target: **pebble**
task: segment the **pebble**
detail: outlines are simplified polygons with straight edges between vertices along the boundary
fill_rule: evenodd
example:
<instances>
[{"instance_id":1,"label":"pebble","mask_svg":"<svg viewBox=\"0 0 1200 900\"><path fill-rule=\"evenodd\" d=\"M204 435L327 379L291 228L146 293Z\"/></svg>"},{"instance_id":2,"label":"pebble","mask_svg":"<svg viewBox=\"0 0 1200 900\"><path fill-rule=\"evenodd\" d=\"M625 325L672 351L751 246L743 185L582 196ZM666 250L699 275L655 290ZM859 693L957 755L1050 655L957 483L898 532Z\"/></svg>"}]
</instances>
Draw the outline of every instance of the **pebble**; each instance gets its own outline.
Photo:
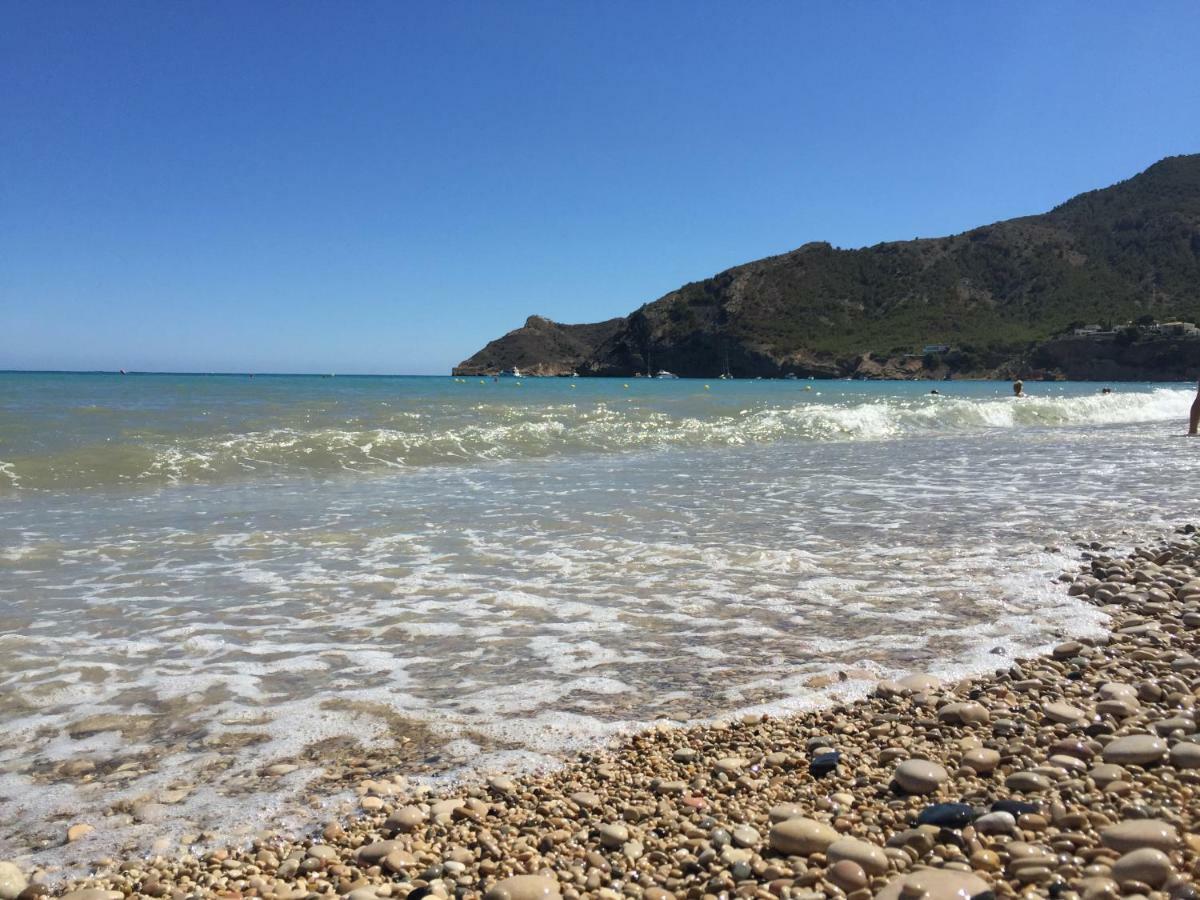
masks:
<instances>
[{"instance_id":1,"label":"pebble","mask_svg":"<svg viewBox=\"0 0 1200 900\"><path fill-rule=\"evenodd\" d=\"M973 873L946 869L928 869L900 875L891 881L875 895L875 900L948 900L966 900L991 891L988 883Z\"/></svg>"},{"instance_id":2,"label":"pebble","mask_svg":"<svg viewBox=\"0 0 1200 900\"><path fill-rule=\"evenodd\" d=\"M1102 758L1107 762L1122 765L1146 765L1160 761L1167 752L1167 744L1162 738L1146 734L1137 734L1117 738L1108 743L1102 751Z\"/></svg>"},{"instance_id":3,"label":"pebble","mask_svg":"<svg viewBox=\"0 0 1200 900\"><path fill-rule=\"evenodd\" d=\"M1187 734L1193 734L1196 730L1195 720L1187 717L1179 716L1169 718L1157 721L1153 725L1154 730L1159 736L1166 737L1177 731Z\"/></svg>"},{"instance_id":4,"label":"pebble","mask_svg":"<svg viewBox=\"0 0 1200 900\"><path fill-rule=\"evenodd\" d=\"M867 875L863 868L851 859L842 859L831 866L828 877L835 886L848 893L865 888L869 883Z\"/></svg>"},{"instance_id":5,"label":"pebble","mask_svg":"<svg viewBox=\"0 0 1200 900\"><path fill-rule=\"evenodd\" d=\"M728 774L736 774L750 765L750 761L741 757L732 756L719 759L713 764L715 770Z\"/></svg>"},{"instance_id":6,"label":"pebble","mask_svg":"<svg viewBox=\"0 0 1200 900\"><path fill-rule=\"evenodd\" d=\"M1116 900L1120 895L1120 889L1117 883L1109 877L1103 876L1093 876L1079 880L1078 886L1082 900Z\"/></svg>"},{"instance_id":7,"label":"pebble","mask_svg":"<svg viewBox=\"0 0 1200 900\"><path fill-rule=\"evenodd\" d=\"M972 868L989 872L993 872L998 871L1001 867L1000 858L994 851L983 849L974 851L971 856L970 861Z\"/></svg>"},{"instance_id":8,"label":"pebble","mask_svg":"<svg viewBox=\"0 0 1200 900\"><path fill-rule=\"evenodd\" d=\"M1056 659L1065 660L1079 655L1084 647L1079 641L1070 641L1055 646L1052 651L1052 656Z\"/></svg>"},{"instance_id":9,"label":"pebble","mask_svg":"<svg viewBox=\"0 0 1200 900\"><path fill-rule=\"evenodd\" d=\"M0 861L0 900L15 900L28 885L27 879L21 869L14 863L7 861Z\"/></svg>"},{"instance_id":10,"label":"pebble","mask_svg":"<svg viewBox=\"0 0 1200 900\"><path fill-rule=\"evenodd\" d=\"M808 818L797 817L778 822L770 829L769 840L771 848L788 855L807 856L815 853L824 852L839 836L838 832L828 824Z\"/></svg>"},{"instance_id":11,"label":"pebble","mask_svg":"<svg viewBox=\"0 0 1200 900\"><path fill-rule=\"evenodd\" d=\"M973 824L977 832L984 834L1012 834L1016 829L1016 819L1011 813L1000 811L987 813L975 820Z\"/></svg>"},{"instance_id":12,"label":"pebble","mask_svg":"<svg viewBox=\"0 0 1200 900\"><path fill-rule=\"evenodd\" d=\"M1023 771L1008 776L1005 781L1005 786L1011 790L1026 793L1037 793L1045 791L1051 788L1052 782L1045 776L1035 772Z\"/></svg>"},{"instance_id":13,"label":"pebble","mask_svg":"<svg viewBox=\"0 0 1200 900\"><path fill-rule=\"evenodd\" d=\"M954 702L941 707L938 711L939 720L950 723L959 724L980 724L987 723L990 719L990 715L987 709L977 702Z\"/></svg>"},{"instance_id":14,"label":"pebble","mask_svg":"<svg viewBox=\"0 0 1200 900\"><path fill-rule=\"evenodd\" d=\"M869 875L882 875L888 871L888 862L882 848L868 842L851 837L840 837L828 845L824 850L827 860L834 863L845 860L856 863Z\"/></svg>"},{"instance_id":15,"label":"pebble","mask_svg":"<svg viewBox=\"0 0 1200 900\"><path fill-rule=\"evenodd\" d=\"M616 849L621 847L625 842L629 840L629 832L628 828L620 824L604 824L598 829L599 839L602 845L611 849Z\"/></svg>"},{"instance_id":16,"label":"pebble","mask_svg":"<svg viewBox=\"0 0 1200 900\"><path fill-rule=\"evenodd\" d=\"M67 843L73 843L82 839L93 833L95 830L94 826L84 823L80 823L71 826L67 829L66 836Z\"/></svg>"},{"instance_id":17,"label":"pebble","mask_svg":"<svg viewBox=\"0 0 1200 900\"><path fill-rule=\"evenodd\" d=\"M780 822L792 818L802 816L809 811L804 805L796 803L782 803L771 807L768 811L768 817L771 822Z\"/></svg>"},{"instance_id":18,"label":"pebble","mask_svg":"<svg viewBox=\"0 0 1200 900\"><path fill-rule=\"evenodd\" d=\"M830 751L815 755L812 760L809 768L810 774L817 778L823 777L834 771L840 761L840 754L836 751Z\"/></svg>"},{"instance_id":19,"label":"pebble","mask_svg":"<svg viewBox=\"0 0 1200 900\"><path fill-rule=\"evenodd\" d=\"M364 845L358 849L357 854L359 859L370 864L378 863L394 851L401 851L405 849L399 841L393 840L385 840Z\"/></svg>"},{"instance_id":20,"label":"pebble","mask_svg":"<svg viewBox=\"0 0 1200 900\"><path fill-rule=\"evenodd\" d=\"M1129 774L1122 766L1101 763L1091 768L1088 774L1101 790L1111 783L1127 779Z\"/></svg>"},{"instance_id":21,"label":"pebble","mask_svg":"<svg viewBox=\"0 0 1200 900\"><path fill-rule=\"evenodd\" d=\"M1181 742L1174 745L1170 751L1170 762L1172 766L1181 769L1195 769L1200 768L1200 744L1189 742Z\"/></svg>"},{"instance_id":22,"label":"pebble","mask_svg":"<svg viewBox=\"0 0 1200 900\"><path fill-rule=\"evenodd\" d=\"M430 814L435 821L449 821L456 810L457 810L465 805L465 801L460 798L451 798L430 804Z\"/></svg>"},{"instance_id":23,"label":"pebble","mask_svg":"<svg viewBox=\"0 0 1200 900\"><path fill-rule=\"evenodd\" d=\"M1111 700L1101 700L1095 707L1096 714L1100 716L1110 716L1117 719L1126 719L1136 714L1139 707L1135 698L1120 698Z\"/></svg>"},{"instance_id":24,"label":"pebble","mask_svg":"<svg viewBox=\"0 0 1200 900\"><path fill-rule=\"evenodd\" d=\"M988 774L995 770L1001 759L1000 753L993 749L980 747L967 750L962 757L961 764L973 770L978 774Z\"/></svg>"},{"instance_id":25,"label":"pebble","mask_svg":"<svg viewBox=\"0 0 1200 900\"><path fill-rule=\"evenodd\" d=\"M741 825L732 829L731 833L732 841L736 846L746 848L759 846L762 841L762 836L758 830L748 825Z\"/></svg>"},{"instance_id":26,"label":"pebble","mask_svg":"<svg viewBox=\"0 0 1200 900\"><path fill-rule=\"evenodd\" d=\"M1131 819L1104 829L1100 834L1101 843L1122 853L1147 847L1168 851L1178 846L1180 840L1176 827L1166 822L1155 819Z\"/></svg>"},{"instance_id":27,"label":"pebble","mask_svg":"<svg viewBox=\"0 0 1200 900\"><path fill-rule=\"evenodd\" d=\"M385 827L393 832L410 833L423 824L426 820L425 813L419 808L415 806L406 806L398 809L389 816L385 823Z\"/></svg>"},{"instance_id":28,"label":"pebble","mask_svg":"<svg viewBox=\"0 0 1200 900\"><path fill-rule=\"evenodd\" d=\"M894 773L895 782L906 792L912 794L924 794L936 791L948 778L948 773L941 765L927 760L909 759L899 764Z\"/></svg>"},{"instance_id":29,"label":"pebble","mask_svg":"<svg viewBox=\"0 0 1200 900\"><path fill-rule=\"evenodd\" d=\"M1056 754L1049 757L1046 764L1062 770L1072 775L1077 775L1084 774L1087 770L1087 764L1083 761L1075 757L1061 754Z\"/></svg>"},{"instance_id":30,"label":"pebble","mask_svg":"<svg viewBox=\"0 0 1200 900\"><path fill-rule=\"evenodd\" d=\"M901 678L897 682L903 690L919 693L927 693L938 689L941 683L939 679L931 675L916 673Z\"/></svg>"},{"instance_id":31,"label":"pebble","mask_svg":"<svg viewBox=\"0 0 1200 900\"><path fill-rule=\"evenodd\" d=\"M519 875L504 879L487 890L484 900L557 900L561 895L558 881L550 877L539 875Z\"/></svg>"},{"instance_id":32,"label":"pebble","mask_svg":"<svg viewBox=\"0 0 1200 900\"><path fill-rule=\"evenodd\" d=\"M1139 695L1139 691L1137 687L1130 684L1118 682L1105 682L1099 689L1097 693L1100 698L1107 700L1125 698L1130 698L1137 699Z\"/></svg>"},{"instance_id":33,"label":"pebble","mask_svg":"<svg viewBox=\"0 0 1200 900\"><path fill-rule=\"evenodd\" d=\"M1015 817L1028 813L1035 813L1039 812L1041 808L1038 804L1019 801L1008 799L1002 799L994 802L991 807L991 811L996 812L1005 812L1010 814Z\"/></svg>"},{"instance_id":34,"label":"pebble","mask_svg":"<svg viewBox=\"0 0 1200 900\"><path fill-rule=\"evenodd\" d=\"M976 817L975 811L970 805L961 803L947 803L931 805L922 810L917 819L918 825L931 825L953 829L960 829L971 823Z\"/></svg>"},{"instance_id":35,"label":"pebble","mask_svg":"<svg viewBox=\"0 0 1200 900\"><path fill-rule=\"evenodd\" d=\"M500 794L510 794L515 792L517 788L516 783L512 778L505 776L497 776L490 779L488 783L489 788L493 791Z\"/></svg>"},{"instance_id":36,"label":"pebble","mask_svg":"<svg viewBox=\"0 0 1200 900\"><path fill-rule=\"evenodd\" d=\"M1154 888L1160 888L1174 872L1170 858L1160 850L1149 848L1143 848L1123 854L1112 866L1112 878L1120 884L1131 882L1139 882Z\"/></svg>"},{"instance_id":37,"label":"pebble","mask_svg":"<svg viewBox=\"0 0 1200 900\"><path fill-rule=\"evenodd\" d=\"M1043 714L1052 721L1065 724L1077 721L1084 717L1084 711L1079 708L1063 702L1044 703L1042 707Z\"/></svg>"}]
</instances>

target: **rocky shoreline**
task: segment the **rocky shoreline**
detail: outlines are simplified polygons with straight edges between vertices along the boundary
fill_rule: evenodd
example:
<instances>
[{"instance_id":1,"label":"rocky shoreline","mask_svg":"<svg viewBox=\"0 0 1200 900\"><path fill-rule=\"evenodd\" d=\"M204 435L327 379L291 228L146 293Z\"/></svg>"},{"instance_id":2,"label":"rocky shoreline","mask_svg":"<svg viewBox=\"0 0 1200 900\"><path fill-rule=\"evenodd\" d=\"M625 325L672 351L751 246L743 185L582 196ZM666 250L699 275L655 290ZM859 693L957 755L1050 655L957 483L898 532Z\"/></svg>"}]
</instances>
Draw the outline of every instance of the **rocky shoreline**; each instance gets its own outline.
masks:
<instances>
[{"instance_id":1,"label":"rocky shoreline","mask_svg":"<svg viewBox=\"0 0 1200 900\"><path fill-rule=\"evenodd\" d=\"M249 847L221 849L203 855L117 862L84 881L51 889L47 874L0 862L0 900L28 900L58 892L73 900L107 900L130 896L185 898L447 898L511 900L542 898L812 898L1107 897L1200 898L1192 880L1200 878L1200 741L1195 710L1200 688L1200 541L1191 525L1157 545L1118 559L1097 548L1086 551L1080 571L1062 576L1070 592L1111 612L1110 634L1099 639L1066 642L1044 658L1023 660L992 674L945 685L922 673L878 685L870 698L783 718L754 717L742 721L648 731L548 774L492 781L442 794L409 789L403 777L359 783L361 815L304 840L266 835Z\"/></svg>"}]
</instances>

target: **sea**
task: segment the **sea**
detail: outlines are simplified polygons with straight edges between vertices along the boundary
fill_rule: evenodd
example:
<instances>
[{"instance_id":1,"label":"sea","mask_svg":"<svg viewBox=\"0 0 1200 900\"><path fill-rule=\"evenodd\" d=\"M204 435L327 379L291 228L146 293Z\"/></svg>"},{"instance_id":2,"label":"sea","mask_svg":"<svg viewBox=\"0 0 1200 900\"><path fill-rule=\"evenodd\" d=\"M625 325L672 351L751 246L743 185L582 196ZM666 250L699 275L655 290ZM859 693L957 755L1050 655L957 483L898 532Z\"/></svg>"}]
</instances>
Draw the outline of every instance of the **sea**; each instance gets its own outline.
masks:
<instances>
[{"instance_id":1,"label":"sea","mask_svg":"<svg viewBox=\"0 0 1200 900\"><path fill-rule=\"evenodd\" d=\"M1058 576L1095 547L1122 551L1170 531L1200 510L1200 441L1182 439L1194 384L1037 382L1018 400L1007 383L92 374L0 373L0 856L70 871L107 855L163 853L216 840L246 840L268 827L303 834L348 810L358 779L407 775L412 786L543 768L637 729L761 713L782 714L863 694L877 678L924 670L950 677L985 671L1102 625L1103 613L1068 596ZM66 827L84 822L97 830L81 841L64 843Z\"/></svg>"}]
</instances>

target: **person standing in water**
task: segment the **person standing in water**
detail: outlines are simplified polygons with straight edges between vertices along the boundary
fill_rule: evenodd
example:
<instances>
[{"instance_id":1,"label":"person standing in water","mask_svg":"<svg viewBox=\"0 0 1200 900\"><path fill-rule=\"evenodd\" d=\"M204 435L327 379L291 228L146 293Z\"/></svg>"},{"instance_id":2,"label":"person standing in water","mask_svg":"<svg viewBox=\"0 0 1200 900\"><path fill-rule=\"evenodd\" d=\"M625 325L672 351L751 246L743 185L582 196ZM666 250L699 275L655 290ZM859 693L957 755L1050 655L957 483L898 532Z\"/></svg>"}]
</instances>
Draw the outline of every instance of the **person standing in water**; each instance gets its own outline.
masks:
<instances>
[{"instance_id":1,"label":"person standing in water","mask_svg":"<svg viewBox=\"0 0 1200 900\"><path fill-rule=\"evenodd\" d=\"M1197 436L1200 431L1200 381L1198 381L1197 388L1197 395L1190 409L1188 436Z\"/></svg>"},{"instance_id":2,"label":"person standing in water","mask_svg":"<svg viewBox=\"0 0 1200 900\"><path fill-rule=\"evenodd\" d=\"M1023 390L1023 381L1018 379L1013 384L1013 392L1015 397L1022 398L1027 396Z\"/></svg>"}]
</instances>

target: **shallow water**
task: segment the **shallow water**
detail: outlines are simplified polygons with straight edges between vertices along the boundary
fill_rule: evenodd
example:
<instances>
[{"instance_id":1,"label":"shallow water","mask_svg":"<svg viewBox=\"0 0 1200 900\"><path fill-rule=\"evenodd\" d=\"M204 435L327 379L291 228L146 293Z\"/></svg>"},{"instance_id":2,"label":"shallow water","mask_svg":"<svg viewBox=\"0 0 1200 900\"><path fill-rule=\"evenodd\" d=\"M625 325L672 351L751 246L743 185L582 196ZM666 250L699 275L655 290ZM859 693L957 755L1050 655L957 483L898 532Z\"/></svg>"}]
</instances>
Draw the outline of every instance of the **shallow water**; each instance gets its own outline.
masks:
<instances>
[{"instance_id":1,"label":"shallow water","mask_svg":"<svg viewBox=\"0 0 1200 900\"><path fill-rule=\"evenodd\" d=\"M842 670L852 692L866 673L981 670L1097 624L1099 613L1068 598L1053 578L1070 562L1075 538L1135 541L1184 521L1200 505L1199 444L1175 439L1193 392L1176 385L1120 385L1107 397L1094 385L1031 385L1035 397L1016 402L1004 384L900 384L693 381L525 380L242 378L0 375L0 734L0 854L68 864L221 825L222 834L275 822L300 829L320 814L302 800L318 777L324 793L342 787L342 761L356 756L381 769L425 773L535 765L660 717L682 721L752 708L790 710L824 700L814 676ZM99 826L94 838L62 848L65 825L80 820ZM301 765L282 779L260 774L276 761Z\"/></svg>"}]
</instances>

